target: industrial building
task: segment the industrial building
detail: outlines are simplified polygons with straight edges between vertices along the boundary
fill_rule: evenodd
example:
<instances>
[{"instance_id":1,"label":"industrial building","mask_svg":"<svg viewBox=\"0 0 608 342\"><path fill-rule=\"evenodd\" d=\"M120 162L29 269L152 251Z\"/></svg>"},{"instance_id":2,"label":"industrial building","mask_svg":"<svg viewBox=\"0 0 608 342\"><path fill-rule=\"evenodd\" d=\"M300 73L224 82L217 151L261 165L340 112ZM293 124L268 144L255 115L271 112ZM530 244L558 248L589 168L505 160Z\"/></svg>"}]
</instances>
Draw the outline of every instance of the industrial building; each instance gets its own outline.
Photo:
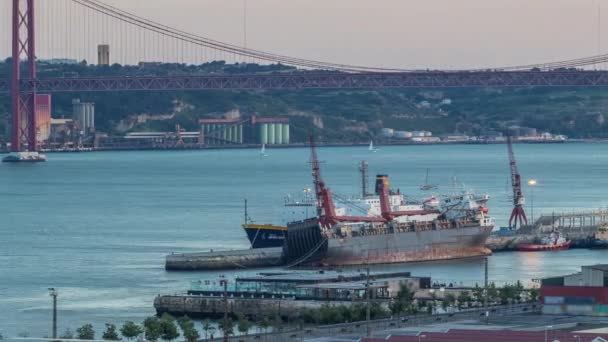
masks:
<instances>
[{"instance_id":1,"label":"industrial building","mask_svg":"<svg viewBox=\"0 0 608 342\"><path fill-rule=\"evenodd\" d=\"M100 44L97 49L98 55L98 65L102 66L103 65L107 66L110 65L110 46L106 44Z\"/></svg>"},{"instance_id":2,"label":"industrial building","mask_svg":"<svg viewBox=\"0 0 608 342\"><path fill-rule=\"evenodd\" d=\"M541 299L544 314L555 314L562 315L566 314L596 316L608 316L608 264L597 264L599 265L582 266L581 272L563 276L541 279Z\"/></svg>"},{"instance_id":3,"label":"industrial building","mask_svg":"<svg viewBox=\"0 0 608 342\"><path fill-rule=\"evenodd\" d=\"M288 118L262 118L253 116L249 119L203 119L199 120L201 127L201 133L206 144L211 145L238 144L242 144L246 143L251 144L284 145L290 143L290 127Z\"/></svg>"},{"instance_id":4,"label":"industrial building","mask_svg":"<svg viewBox=\"0 0 608 342\"><path fill-rule=\"evenodd\" d=\"M36 102L36 122L37 140L40 142L46 141L49 139L51 131L51 94L36 94L35 100Z\"/></svg>"},{"instance_id":5,"label":"industrial building","mask_svg":"<svg viewBox=\"0 0 608 342\"><path fill-rule=\"evenodd\" d=\"M95 107L94 103L82 102L78 99L73 99L72 103L73 107L73 118L74 122L78 125L79 130L85 135L95 132Z\"/></svg>"}]
</instances>

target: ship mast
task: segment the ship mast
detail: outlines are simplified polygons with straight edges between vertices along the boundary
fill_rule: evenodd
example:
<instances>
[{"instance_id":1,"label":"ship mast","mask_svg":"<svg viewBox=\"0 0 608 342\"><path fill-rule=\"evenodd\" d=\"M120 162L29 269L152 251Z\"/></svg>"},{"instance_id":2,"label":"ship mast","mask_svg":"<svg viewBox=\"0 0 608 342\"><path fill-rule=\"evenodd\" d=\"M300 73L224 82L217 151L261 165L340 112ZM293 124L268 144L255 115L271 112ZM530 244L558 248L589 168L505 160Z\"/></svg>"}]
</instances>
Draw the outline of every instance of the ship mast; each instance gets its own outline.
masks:
<instances>
[{"instance_id":1,"label":"ship mast","mask_svg":"<svg viewBox=\"0 0 608 342\"><path fill-rule=\"evenodd\" d=\"M368 187L368 163L365 161L361 161L360 165L359 170L361 174L361 185L362 197L365 198L369 196Z\"/></svg>"},{"instance_id":2,"label":"ship mast","mask_svg":"<svg viewBox=\"0 0 608 342\"><path fill-rule=\"evenodd\" d=\"M507 138L508 149L511 178L513 194L513 201L514 207L511 214L509 221L509 226L512 228L517 228L518 222L520 227L525 224L527 225L527 218L523 207L525 203L525 199L523 195L521 184L521 177L517 167L512 144L512 139L510 135L508 135Z\"/></svg>"}]
</instances>

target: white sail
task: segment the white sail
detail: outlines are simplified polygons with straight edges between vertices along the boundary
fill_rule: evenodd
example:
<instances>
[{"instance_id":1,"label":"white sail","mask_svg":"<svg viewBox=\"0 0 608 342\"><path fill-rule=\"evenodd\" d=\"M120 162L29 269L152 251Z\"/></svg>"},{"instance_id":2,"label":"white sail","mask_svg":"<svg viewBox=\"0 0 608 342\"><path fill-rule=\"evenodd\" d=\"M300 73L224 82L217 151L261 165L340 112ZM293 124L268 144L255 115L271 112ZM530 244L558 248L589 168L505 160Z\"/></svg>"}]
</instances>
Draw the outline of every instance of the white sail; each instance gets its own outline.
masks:
<instances>
[{"instance_id":1,"label":"white sail","mask_svg":"<svg viewBox=\"0 0 608 342\"><path fill-rule=\"evenodd\" d=\"M260 155L263 157L267 156L265 145L266 144L262 144L262 149L261 147Z\"/></svg>"}]
</instances>

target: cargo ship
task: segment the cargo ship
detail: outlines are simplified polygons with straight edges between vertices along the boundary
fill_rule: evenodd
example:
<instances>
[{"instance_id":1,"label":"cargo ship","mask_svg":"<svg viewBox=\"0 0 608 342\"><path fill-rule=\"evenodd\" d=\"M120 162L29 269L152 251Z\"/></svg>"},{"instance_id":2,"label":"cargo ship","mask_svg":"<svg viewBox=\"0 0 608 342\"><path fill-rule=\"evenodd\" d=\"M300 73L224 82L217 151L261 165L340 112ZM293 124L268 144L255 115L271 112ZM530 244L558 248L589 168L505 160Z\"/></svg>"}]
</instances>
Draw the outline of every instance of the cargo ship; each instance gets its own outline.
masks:
<instances>
[{"instance_id":1,"label":"cargo ship","mask_svg":"<svg viewBox=\"0 0 608 342\"><path fill-rule=\"evenodd\" d=\"M314 142L311 137L311 160L314 188L317 201L317 217L289 223L287 237L283 246L283 254L289 266L302 265L321 265L332 266L429 261L472 257L488 255L492 252L485 247L485 241L495 225L485 205L487 198L477 198L473 194L465 192L458 196L450 196L438 205L413 204L403 201L403 196L398 192L392 192L389 187L389 179L387 175L377 175L375 193L377 206L371 207L366 216L353 216L335 207L331 191L325 184L321 177L320 167Z\"/></svg>"}]
</instances>

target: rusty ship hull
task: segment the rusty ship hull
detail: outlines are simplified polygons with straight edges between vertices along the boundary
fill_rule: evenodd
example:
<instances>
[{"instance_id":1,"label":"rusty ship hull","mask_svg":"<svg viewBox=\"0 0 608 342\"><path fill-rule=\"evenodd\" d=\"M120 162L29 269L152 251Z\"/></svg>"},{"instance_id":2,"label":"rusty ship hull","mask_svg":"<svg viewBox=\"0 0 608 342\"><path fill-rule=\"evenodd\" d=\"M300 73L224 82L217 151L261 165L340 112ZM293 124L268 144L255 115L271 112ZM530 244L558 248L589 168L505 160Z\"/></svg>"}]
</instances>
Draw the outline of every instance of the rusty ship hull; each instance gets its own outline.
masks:
<instances>
[{"instance_id":1,"label":"rusty ship hull","mask_svg":"<svg viewBox=\"0 0 608 342\"><path fill-rule=\"evenodd\" d=\"M417 262L456 259L491 255L491 250L485 247L485 242L493 228L493 225L485 226L474 223L456 228L446 229L430 229L410 231L386 230L375 229L364 235L359 235L350 233L342 234L332 233L319 227L317 220L312 219L289 226L290 232L284 248L284 255L289 263L307 265L321 265L334 266Z\"/></svg>"}]
</instances>

